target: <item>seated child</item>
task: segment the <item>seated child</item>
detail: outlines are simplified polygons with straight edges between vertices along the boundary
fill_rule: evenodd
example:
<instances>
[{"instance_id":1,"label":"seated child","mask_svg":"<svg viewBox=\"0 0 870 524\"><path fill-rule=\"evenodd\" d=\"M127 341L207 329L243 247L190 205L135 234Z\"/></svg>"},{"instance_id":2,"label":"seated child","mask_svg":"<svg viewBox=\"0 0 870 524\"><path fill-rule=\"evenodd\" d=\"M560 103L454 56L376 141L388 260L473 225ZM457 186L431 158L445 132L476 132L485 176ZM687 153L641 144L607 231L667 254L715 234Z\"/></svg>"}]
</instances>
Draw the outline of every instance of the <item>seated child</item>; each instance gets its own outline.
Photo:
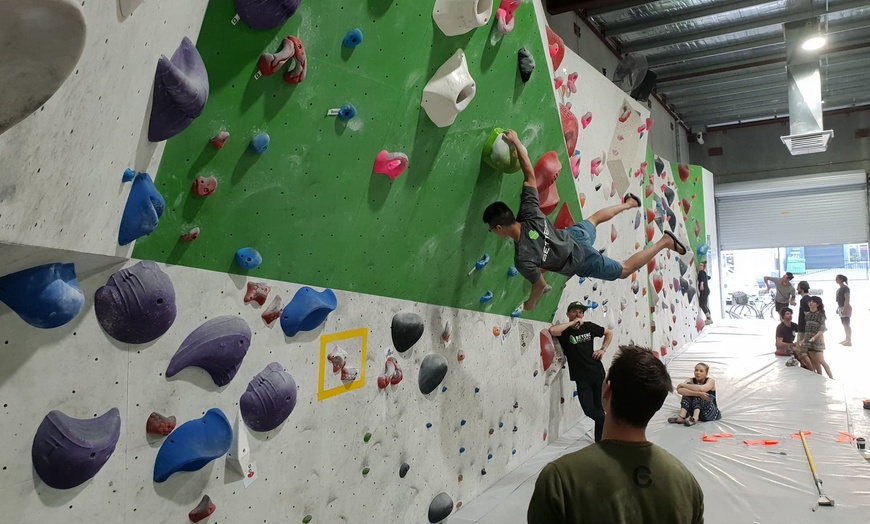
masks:
<instances>
[{"instance_id":1,"label":"seated child","mask_svg":"<svg viewBox=\"0 0 870 524\"><path fill-rule=\"evenodd\" d=\"M708 376L709 366L704 363L698 363L694 369L694 377L678 385L676 392L682 396L679 416L669 418L667 422L692 426L699 421L711 421L721 419L722 414L718 408L716 398L715 382L714 378Z\"/></svg>"}]
</instances>

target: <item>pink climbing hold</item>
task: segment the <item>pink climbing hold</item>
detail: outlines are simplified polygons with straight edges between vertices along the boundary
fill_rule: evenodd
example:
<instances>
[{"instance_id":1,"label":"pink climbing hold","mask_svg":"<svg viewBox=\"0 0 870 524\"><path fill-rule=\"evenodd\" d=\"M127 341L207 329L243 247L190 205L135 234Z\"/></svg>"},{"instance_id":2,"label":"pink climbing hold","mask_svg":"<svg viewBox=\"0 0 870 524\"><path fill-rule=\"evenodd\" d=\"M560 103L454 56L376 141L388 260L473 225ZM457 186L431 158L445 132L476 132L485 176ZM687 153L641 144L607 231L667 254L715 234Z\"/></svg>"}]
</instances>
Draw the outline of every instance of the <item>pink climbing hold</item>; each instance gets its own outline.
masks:
<instances>
[{"instance_id":1,"label":"pink climbing hold","mask_svg":"<svg viewBox=\"0 0 870 524\"><path fill-rule=\"evenodd\" d=\"M170 434L176 426L176 417L174 416L166 417L156 412L152 412L149 417L146 423L146 432L148 435L159 436L166 436Z\"/></svg>"},{"instance_id":2,"label":"pink climbing hold","mask_svg":"<svg viewBox=\"0 0 870 524\"><path fill-rule=\"evenodd\" d=\"M201 501L194 509L189 512L189 518L191 522L196 523L208 517L215 511L216 507L214 503L210 499L208 495L204 495Z\"/></svg>"},{"instance_id":3,"label":"pink climbing hold","mask_svg":"<svg viewBox=\"0 0 870 524\"><path fill-rule=\"evenodd\" d=\"M560 76L559 76L554 79L554 87L557 91L558 90L563 86L564 82L564 78Z\"/></svg>"},{"instance_id":4,"label":"pink climbing hold","mask_svg":"<svg viewBox=\"0 0 870 524\"><path fill-rule=\"evenodd\" d=\"M576 148L579 132L579 125L576 117L567 105L559 104L559 110L563 133L567 150L569 155L573 155Z\"/></svg>"},{"instance_id":5,"label":"pink climbing hold","mask_svg":"<svg viewBox=\"0 0 870 524\"><path fill-rule=\"evenodd\" d=\"M340 347L336 346L327 356L327 358L332 364L332 372L335 373L339 371L344 369L346 364L348 355L347 352Z\"/></svg>"},{"instance_id":6,"label":"pink climbing hold","mask_svg":"<svg viewBox=\"0 0 870 524\"><path fill-rule=\"evenodd\" d=\"M615 242L615 241L617 237L617 229L615 224L611 224L611 234L610 236L611 242Z\"/></svg>"},{"instance_id":7,"label":"pink climbing hold","mask_svg":"<svg viewBox=\"0 0 870 524\"><path fill-rule=\"evenodd\" d=\"M206 197L211 195L215 192L218 182L214 176L205 177L199 176L195 181L192 188L192 191L199 196Z\"/></svg>"},{"instance_id":8,"label":"pink climbing hold","mask_svg":"<svg viewBox=\"0 0 870 524\"><path fill-rule=\"evenodd\" d=\"M295 56L296 52L295 43L290 35L283 39L281 48L276 54L268 53L264 53L259 57L258 68L260 73L265 76L270 76L276 72Z\"/></svg>"},{"instance_id":9,"label":"pink climbing hold","mask_svg":"<svg viewBox=\"0 0 870 524\"><path fill-rule=\"evenodd\" d=\"M283 305L280 295L276 295L270 304L262 314L261 317L266 325L269 326L282 315Z\"/></svg>"},{"instance_id":10,"label":"pink climbing hold","mask_svg":"<svg viewBox=\"0 0 870 524\"><path fill-rule=\"evenodd\" d=\"M651 130L653 127L654 123L654 119L652 118L646 118L645 122L646 126L646 130Z\"/></svg>"},{"instance_id":11,"label":"pink climbing hold","mask_svg":"<svg viewBox=\"0 0 870 524\"><path fill-rule=\"evenodd\" d=\"M540 332L540 337L541 353L543 369L546 372L552 364L555 357L555 346L551 335L548 329L542 329Z\"/></svg>"},{"instance_id":12,"label":"pink climbing hold","mask_svg":"<svg viewBox=\"0 0 870 524\"><path fill-rule=\"evenodd\" d=\"M261 306L264 305L271 290L270 286L264 282L248 282L246 294L244 298L244 303L255 302Z\"/></svg>"},{"instance_id":13,"label":"pink climbing hold","mask_svg":"<svg viewBox=\"0 0 870 524\"><path fill-rule=\"evenodd\" d=\"M498 27L501 33L506 34L510 33L513 29L515 24L514 13L521 3L521 0L502 0L500 5L496 12L496 17L498 21Z\"/></svg>"},{"instance_id":14,"label":"pink climbing hold","mask_svg":"<svg viewBox=\"0 0 870 524\"><path fill-rule=\"evenodd\" d=\"M395 385L401 382L403 374L396 358L391 356L386 359L385 366L385 373L379 376L377 381L379 389L384 389L389 385Z\"/></svg>"},{"instance_id":15,"label":"pink climbing hold","mask_svg":"<svg viewBox=\"0 0 870 524\"><path fill-rule=\"evenodd\" d=\"M600 157L592 160L590 166L591 164L591 174L594 175L600 175L600 171L602 163L602 159Z\"/></svg>"},{"instance_id":16,"label":"pink climbing hold","mask_svg":"<svg viewBox=\"0 0 870 524\"><path fill-rule=\"evenodd\" d=\"M200 227L195 227L180 236L180 240L183 242L191 242L199 236L200 232Z\"/></svg>"},{"instance_id":17,"label":"pink climbing hold","mask_svg":"<svg viewBox=\"0 0 870 524\"><path fill-rule=\"evenodd\" d=\"M591 123L593 116L591 112L587 112L582 116L580 121L583 129L587 129L585 128Z\"/></svg>"},{"instance_id":18,"label":"pink climbing hold","mask_svg":"<svg viewBox=\"0 0 870 524\"><path fill-rule=\"evenodd\" d=\"M224 146L230 135L227 131L223 130L217 134L210 139L210 143L216 150L220 150Z\"/></svg>"},{"instance_id":19,"label":"pink climbing hold","mask_svg":"<svg viewBox=\"0 0 870 524\"><path fill-rule=\"evenodd\" d=\"M400 152L396 153L391 153L385 150L381 150L378 154L375 159L373 171L378 174L383 174L393 180L402 174L408 166L409 160L405 154Z\"/></svg>"},{"instance_id":20,"label":"pink climbing hold","mask_svg":"<svg viewBox=\"0 0 870 524\"><path fill-rule=\"evenodd\" d=\"M640 133L644 133L642 132L646 130L646 126L647 125L643 124L637 128L637 132Z\"/></svg>"},{"instance_id":21,"label":"pink climbing hold","mask_svg":"<svg viewBox=\"0 0 870 524\"><path fill-rule=\"evenodd\" d=\"M286 83L291 84L299 84L305 79L307 72L307 64L304 46L299 38L292 36L288 36L286 40L291 41L294 49L294 54L293 56L295 64L294 68L284 73L283 78Z\"/></svg>"},{"instance_id":22,"label":"pink climbing hold","mask_svg":"<svg viewBox=\"0 0 870 524\"><path fill-rule=\"evenodd\" d=\"M579 169L581 161L581 154L577 154L570 159L570 164L573 177L576 179L579 177Z\"/></svg>"},{"instance_id":23,"label":"pink climbing hold","mask_svg":"<svg viewBox=\"0 0 870 524\"><path fill-rule=\"evenodd\" d=\"M580 75L576 72L568 75L567 86L568 90L572 93L576 93L576 82L579 76Z\"/></svg>"}]
</instances>

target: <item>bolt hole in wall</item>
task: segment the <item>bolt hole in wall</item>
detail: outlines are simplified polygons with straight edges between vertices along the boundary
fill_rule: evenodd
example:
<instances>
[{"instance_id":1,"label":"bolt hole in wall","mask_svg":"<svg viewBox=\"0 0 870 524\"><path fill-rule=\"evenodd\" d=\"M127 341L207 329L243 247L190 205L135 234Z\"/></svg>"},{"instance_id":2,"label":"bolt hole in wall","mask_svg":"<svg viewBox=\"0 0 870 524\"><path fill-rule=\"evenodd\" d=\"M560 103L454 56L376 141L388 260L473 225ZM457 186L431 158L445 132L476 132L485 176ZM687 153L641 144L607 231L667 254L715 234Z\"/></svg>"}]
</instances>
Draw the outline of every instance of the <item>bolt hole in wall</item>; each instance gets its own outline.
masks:
<instances>
[{"instance_id":1,"label":"bolt hole in wall","mask_svg":"<svg viewBox=\"0 0 870 524\"><path fill-rule=\"evenodd\" d=\"M712 285L720 284L727 311L732 304L732 293L737 292L746 293L752 302L764 303L764 276L780 276L787 272L794 274L793 284L805 279L810 285L811 293L822 296L827 309L830 301L830 311L836 310L836 291L838 286L834 279L839 273L847 277L852 297L870 296L870 270L868 266L868 243L854 244L838 244L822 246L805 246L723 251L721 255L722 267L721 278L709 271Z\"/></svg>"}]
</instances>

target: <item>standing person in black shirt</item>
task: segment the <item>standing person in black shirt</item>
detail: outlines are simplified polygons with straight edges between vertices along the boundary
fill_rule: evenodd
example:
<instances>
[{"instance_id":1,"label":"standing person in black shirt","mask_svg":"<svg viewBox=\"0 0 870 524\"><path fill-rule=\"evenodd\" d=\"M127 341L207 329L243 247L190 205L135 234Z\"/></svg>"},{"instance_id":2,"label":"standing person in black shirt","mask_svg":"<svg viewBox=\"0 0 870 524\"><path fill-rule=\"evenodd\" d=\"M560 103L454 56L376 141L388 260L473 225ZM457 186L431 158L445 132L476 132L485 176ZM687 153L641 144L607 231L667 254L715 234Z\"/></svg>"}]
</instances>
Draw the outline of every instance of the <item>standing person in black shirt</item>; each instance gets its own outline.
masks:
<instances>
[{"instance_id":1,"label":"standing person in black shirt","mask_svg":"<svg viewBox=\"0 0 870 524\"><path fill-rule=\"evenodd\" d=\"M797 286L797 294L800 296L797 325L797 330L794 349L794 355L800 363L801 367L814 372L814 368L808 355L807 348L803 343L806 328L805 319L806 312L809 312L809 285L807 281L800 281Z\"/></svg>"},{"instance_id":2,"label":"standing person in black shirt","mask_svg":"<svg viewBox=\"0 0 870 524\"><path fill-rule=\"evenodd\" d=\"M584 414L595 421L595 443L601 440L605 417L605 413L602 403L602 389L605 377L605 371L601 360L614 337L611 330L590 322L583 322L587 306L578 301L570 303L567 309L568 322L551 326L550 333L558 339L568 362L569 376L576 383L578 396ZM600 350L594 350L594 339L604 337Z\"/></svg>"},{"instance_id":3,"label":"standing person in black shirt","mask_svg":"<svg viewBox=\"0 0 870 524\"><path fill-rule=\"evenodd\" d=\"M697 277L699 297L699 304L706 317L705 324L709 325L713 323L708 305L708 301L710 293L709 284L709 277L706 271L707 265L707 261L701 261L698 265L698 277Z\"/></svg>"}]
</instances>

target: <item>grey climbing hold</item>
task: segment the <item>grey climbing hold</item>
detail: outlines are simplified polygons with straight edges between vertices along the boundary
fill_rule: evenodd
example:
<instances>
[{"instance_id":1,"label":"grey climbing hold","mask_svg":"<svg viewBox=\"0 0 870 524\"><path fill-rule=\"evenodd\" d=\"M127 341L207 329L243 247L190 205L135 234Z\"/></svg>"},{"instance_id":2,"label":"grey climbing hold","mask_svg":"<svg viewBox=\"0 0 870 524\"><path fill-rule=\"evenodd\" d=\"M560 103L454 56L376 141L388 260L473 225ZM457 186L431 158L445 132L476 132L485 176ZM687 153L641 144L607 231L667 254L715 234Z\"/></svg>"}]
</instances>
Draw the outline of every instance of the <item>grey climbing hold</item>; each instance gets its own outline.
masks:
<instances>
[{"instance_id":1,"label":"grey climbing hold","mask_svg":"<svg viewBox=\"0 0 870 524\"><path fill-rule=\"evenodd\" d=\"M530 78L535 67L535 62L530 52L526 48L521 48L518 52L518 67L521 79L523 83L527 83Z\"/></svg>"},{"instance_id":2,"label":"grey climbing hold","mask_svg":"<svg viewBox=\"0 0 870 524\"><path fill-rule=\"evenodd\" d=\"M424 326L422 317L415 313L400 313L393 316L391 327L391 332L393 344L396 351L403 353L412 347L421 337L424 331Z\"/></svg>"},{"instance_id":3,"label":"grey climbing hold","mask_svg":"<svg viewBox=\"0 0 870 524\"><path fill-rule=\"evenodd\" d=\"M448 362L444 356L436 354L429 354L424 358L419 371L419 388L424 395L428 394L435 390L441 383L447 374L448 368Z\"/></svg>"},{"instance_id":4,"label":"grey climbing hold","mask_svg":"<svg viewBox=\"0 0 870 524\"><path fill-rule=\"evenodd\" d=\"M452 512L454 504L450 496L444 492L437 495L431 502L428 511L428 519L430 523L435 524L440 522L447 518Z\"/></svg>"},{"instance_id":5,"label":"grey climbing hold","mask_svg":"<svg viewBox=\"0 0 870 524\"><path fill-rule=\"evenodd\" d=\"M399 474L400 478L404 478L407 474L410 468L410 465L406 463L402 463L399 470Z\"/></svg>"},{"instance_id":6,"label":"grey climbing hold","mask_svg":"<svg viewBox=\"0 0 870 524\"><path fill-rule=\"evenodd\" d=\"M198 367L208 372L215 384L220 387L229 383L235 376L249 348L251 339L251 331L246 321L237 316L227 315L208 320L188 335L172 358L166 370L166 377L172 377L183 369L192 366Z\"/></svg>"},{"instance_id":7,"label":"grey climbing hold","mask_svg":"<svg viewBox=\"0 0 870 524\"><path fill-rule=\"evenodd\" d=\"M682 259L678 261L680 273L681 275L685 275L688 270L688 266L686 264Z\"/></svg>"},{"instance_id":8,"label":"grey climbing hold","mask_svg":"<svg viewBox=\"0 0 870 524\"><path fill-rule=\"evenodd\" d=\"M83 419L72 418L57 410L52 411L46 415L37 430L33 440L31 453L34 470L47 485L57 489L69 489L80 485L95 476L110 458L120 437L121 420L118 408L112 408L100 417Z\"/></svg>"}]
</instances>

